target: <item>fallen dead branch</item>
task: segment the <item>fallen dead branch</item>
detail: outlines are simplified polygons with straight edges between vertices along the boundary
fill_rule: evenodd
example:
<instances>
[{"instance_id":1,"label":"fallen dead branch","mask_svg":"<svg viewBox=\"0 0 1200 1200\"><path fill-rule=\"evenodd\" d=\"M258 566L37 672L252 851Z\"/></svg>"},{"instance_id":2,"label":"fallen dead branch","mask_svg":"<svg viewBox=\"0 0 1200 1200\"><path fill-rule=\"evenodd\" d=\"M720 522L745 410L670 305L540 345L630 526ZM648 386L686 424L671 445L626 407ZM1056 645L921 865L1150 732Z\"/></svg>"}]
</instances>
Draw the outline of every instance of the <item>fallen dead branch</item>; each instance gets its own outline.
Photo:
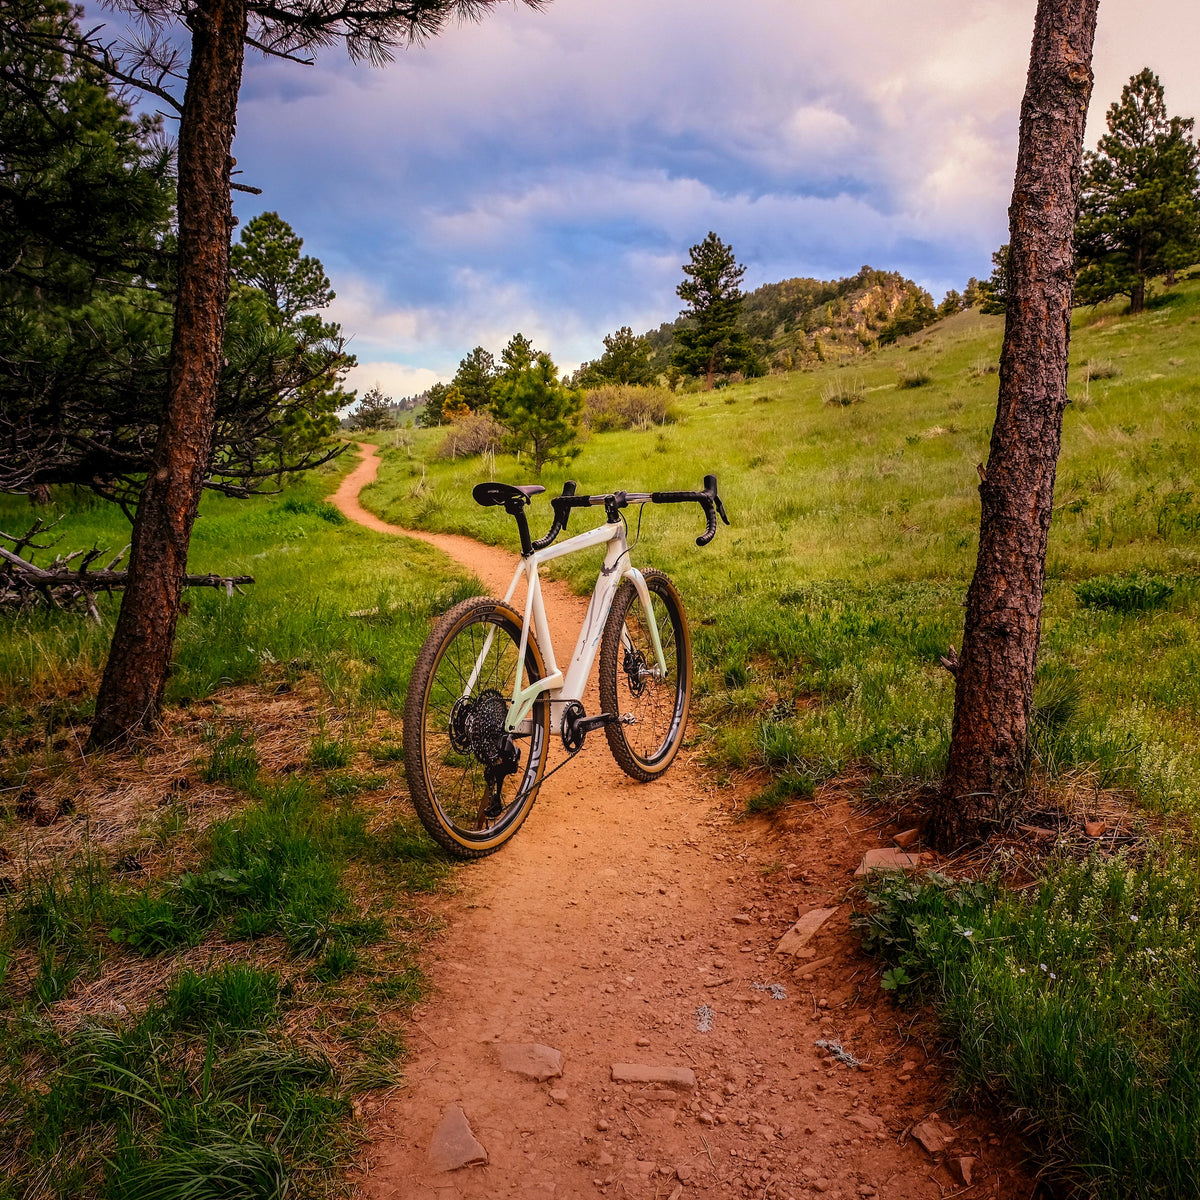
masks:
<instances>
[{"instance_id":1,"label":"fallen dead branch","mask_svg":"<svg viewBox=\"0 0 1200 1200\"><path fill-rule=\"evenodd\" d=\"M125 587L128 581L128 570L117 569L129 549L128 545L103 566L93 568L92 564L106 554L108 550L97 548L58 556L46 567L37 567L28 551L51 549L60 538L45 543L34 540L50 532L59 522L47 525L40 518L22 535L12 535L0 530L0 540L10 542L11 550L0 544L0 605L23 610L36 607L65 609L82 608L98 623L102 620L94 598L100 592L110 593ZM223 588L229 596L255 580L249 575L232 576L187 574L183 586Z\"/></svg>"}]
</instances>

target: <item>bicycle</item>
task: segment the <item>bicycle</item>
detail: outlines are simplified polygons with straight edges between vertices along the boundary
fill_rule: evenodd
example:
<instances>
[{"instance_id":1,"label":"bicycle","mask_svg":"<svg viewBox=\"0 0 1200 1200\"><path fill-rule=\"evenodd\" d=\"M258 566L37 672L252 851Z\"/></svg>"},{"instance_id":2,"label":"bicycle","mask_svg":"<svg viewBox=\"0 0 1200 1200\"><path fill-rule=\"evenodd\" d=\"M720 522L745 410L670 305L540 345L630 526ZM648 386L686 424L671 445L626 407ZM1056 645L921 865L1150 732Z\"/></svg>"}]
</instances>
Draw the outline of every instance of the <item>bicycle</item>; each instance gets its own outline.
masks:
<instances>
[{"instance_id":1,"label":"bicycle","mask_svg":"<svg viewBox=\"0 0 1200 1200\"><path fill-rule=\"evenodd\" d=\"M522 557L503 600L480 596L463 601L440 617L416 659L404 710L405 765L411 798L422 824L436 841L457 858L472 859L494 853L518 831L531 810L544 777L552 734L558 734L570 758L581 750L588 733L603 727L612 756L627 775L646 783L668 770L683 740L692 684L691 639L682 600L666 573L632 567L623 509L633 504L646 504L699 502L708 520L697 546L712 542L719 518L729 524L714 475L706 475L702 491L577 495L575 481L567 481L560 496L552 498L553 522L546 536L532 541L526 510L544 486L479 483L471 495L483 507L502 506L517 522ZM606 554L566 671L558 667L537 571L543 562L605 544ZM574 509L604 506L606 523L554 546ZM601 712L588 716L581 701L598 652ZM523 615L510 603L522 576L527 584Z\"/></svg>"}]
</instances>

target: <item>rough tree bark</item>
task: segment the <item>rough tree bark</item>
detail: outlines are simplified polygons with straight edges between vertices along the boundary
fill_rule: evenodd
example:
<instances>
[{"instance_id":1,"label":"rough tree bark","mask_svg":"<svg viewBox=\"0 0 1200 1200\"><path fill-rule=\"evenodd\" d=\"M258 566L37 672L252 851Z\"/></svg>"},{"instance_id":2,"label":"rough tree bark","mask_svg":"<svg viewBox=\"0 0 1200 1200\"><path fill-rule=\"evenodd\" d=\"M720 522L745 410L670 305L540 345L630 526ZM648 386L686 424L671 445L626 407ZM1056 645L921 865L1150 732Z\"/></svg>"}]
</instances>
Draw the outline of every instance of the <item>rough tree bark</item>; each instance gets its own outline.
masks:
<instances>
[{"instance_id":1,"label":"rough tree bark","mask_svg":"<svg viewBox=\"0 0 1200 1200\"><path fill-rule=\"evenodd\" d=\"M1092 83L1091 62L1098 0L1039 0L1021 119L1016 177L1010 211L1009 295L1000 368L998 405L986 469L980 468L981 523L977 567L968 594L962 653L957 664L954 718L948 770L931 826L935 840L946 848L987 836L1002 818L1007 799L1021 790L1027 763L1027 741L1041 621L1046 555L1063 413L1067 398L1067 369L1074 276L1073 229L1079 200L1084 124Z\"/></svg>"},{"instance_id":2,"label":"rough tree bark","mask_svg":"<svg viewBox=\"0 0 1200 1200\"><path fill-rule=\"evenodd\" d=\"M168 397L154 457L139 503L132 534L129 576L97 702L88 748L101 750L119 743L157 717L167 679L192 530L209 462L229 283L229 249L233 222L229 178L247 24L246 0L201 0L192 11L190 61L178 142L178 281Z\"/></svg>"}]
</instances>

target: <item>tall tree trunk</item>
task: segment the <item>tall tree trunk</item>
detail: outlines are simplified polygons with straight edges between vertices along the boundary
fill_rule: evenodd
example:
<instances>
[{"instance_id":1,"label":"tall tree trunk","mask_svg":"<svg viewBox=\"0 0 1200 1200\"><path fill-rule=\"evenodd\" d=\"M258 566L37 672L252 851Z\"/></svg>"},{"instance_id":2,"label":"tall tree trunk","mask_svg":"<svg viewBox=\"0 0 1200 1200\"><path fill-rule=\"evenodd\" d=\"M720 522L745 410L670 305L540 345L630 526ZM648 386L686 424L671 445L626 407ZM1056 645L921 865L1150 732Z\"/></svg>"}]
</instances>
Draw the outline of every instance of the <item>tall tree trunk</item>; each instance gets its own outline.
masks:
<instances>
[{"instance_id":1,"label":"tall tree trunk","mask_svg":"<svg viewBox=\"0 0 1200 1200\"><path fill-rule=\"evenodd\" d=\"M1129 310L1130 314L1138 314L1143 312L1145 307L1146 281L1144 277L1139 276L1131 293Z\"/></svg>"},{"instance_id":2,"label":"tall tree trunk","mask_svg":"<svg viewBox=\"0 0 1200 1200\"><path fill-rule=\"evenodd\" d=\"M190 19L192 46L178 145L178 278L167 402L151 468L140 497L132 535L129 584L124 594L99 694L88 746L93 750L110 747L153 722L160 709L170 663L191 534L210 460L229 283L229 246L233 223L230 194L231 151L247 29L245 0L201 0Z\"/></svg>"},{"instance_id":3,"label":"tall tree trunk","mask_svg":"<svg viewBox=\"0 0 1200 1200\"><path fill-rule=\"evenodd\" d=\"M934 816L933 833L939 844L950 847L988 835L1002 816L1006 798L1022 788L1042 609L1046 554L1063 412L1067 399L1067 368L1074 275L1073 232L1079 196L1084 123L1092 82L1091 64L1098 0L1039 0L1021 121L1016 177L1010 212L1009 295L1000 370L999 400L986 471L981 470L981 530L976 571L968 594L962 653L957 667L953 729L948 771Z\"/></svg>"}]
</instances>

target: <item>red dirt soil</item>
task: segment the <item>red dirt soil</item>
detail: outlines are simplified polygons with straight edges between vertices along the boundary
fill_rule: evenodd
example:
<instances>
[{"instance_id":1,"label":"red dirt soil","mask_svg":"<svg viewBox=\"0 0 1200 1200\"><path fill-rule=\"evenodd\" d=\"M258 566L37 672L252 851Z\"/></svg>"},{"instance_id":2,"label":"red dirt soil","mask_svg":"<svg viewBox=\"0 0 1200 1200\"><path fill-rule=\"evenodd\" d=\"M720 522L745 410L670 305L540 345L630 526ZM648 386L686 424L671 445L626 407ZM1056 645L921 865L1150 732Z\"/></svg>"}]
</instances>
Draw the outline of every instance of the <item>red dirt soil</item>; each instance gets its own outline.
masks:
<instances>
[{"instance_id":1,"label":"red dirt soil","mask_svg":"<svg viewBox=\"0 0 1200 1200\"><path fill-rule=\"evenodd\" d=\"M851 877L864 852L885 841L854 804L853 780L828 785L777 821L745 820L733 789L720 789L683 754L663 781L642 786L619 771L598 734L571 763L547 782L523 830L496 855L463 868L429 967L435 991L414 1015L405 1083L388 1102L366 1113L372 1141L354 1181L370 1200L424 1200L435 1197L642 1197L663 1200L734 1196L909 1200L950 1196L1028 1198L1035 1189L1019 1139L993 1116L940 1111L957 1136L945 1152L933 1157L909 1133L947 1100L946 1063L900 1031L912 1019L879 989L877 964L863 956L849 924ZM473 571L493 593L503 594L515 567L515 556L461 537L401 530L361 508L357 496L378 472L374 446L363 445L364 458L332 499L347 516L373 529L430 542ZM433 1133L451 1105L461 1106L488 1163L437 1172L428 1158ZM498 1043L540 1043L562 1051L563 1076L540 1083L500 1068ZM612 1082L615 1062L691 1068L697 1080L694 1091ZM799 916L816 907L836 907L803 960L774 952L780 937ZM563 584L543 582L550 622L570 647L586 604ZM845 1066L815 1044L837 1041L865 1066ZM974 1159L971 1187L952 1172L962 1155Z\"/></svg>"}]
</instances>

